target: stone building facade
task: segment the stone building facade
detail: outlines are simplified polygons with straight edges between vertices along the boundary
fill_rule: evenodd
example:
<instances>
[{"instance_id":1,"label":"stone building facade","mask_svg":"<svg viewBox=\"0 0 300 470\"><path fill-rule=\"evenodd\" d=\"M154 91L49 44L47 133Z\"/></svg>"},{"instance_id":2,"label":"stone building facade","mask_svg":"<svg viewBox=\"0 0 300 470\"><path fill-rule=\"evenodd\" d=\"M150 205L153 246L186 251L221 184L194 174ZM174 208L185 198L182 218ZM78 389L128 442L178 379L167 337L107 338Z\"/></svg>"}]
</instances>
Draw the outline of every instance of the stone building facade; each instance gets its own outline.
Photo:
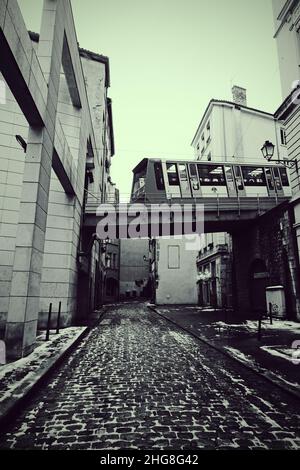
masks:
<instances>
[{"instance_id":1,"label":"stone building facade","mask_svg":"<svg viewBox=\"0 0 300 470\"><path fill-rule=\"evenodd\" d=\"M149 239L120 239L120 299L134 299L142 297L149 297Z\"/></svg>"},{"instance_id":2,"label":"stone building facade","mask_svg":"<svg viewBox=\"0 0 300 470\"><path fill-rule=\"evenodd\" d=\"M217 308L232 307L232 241L231 237L228 233L222 232L220 233L214 233L204 234L204 238L203 245L199 252L196 260L198 273L198 302L200 306Z\"/></svg>"},{"instance_id":3,"label":"stone building facade","mask_svg":"<svg viewBox=\"0 0 300 470\"><path fill-rule=\"evenodd\" d=\"M0 263L1 269L0 292L0 314L2 333L5 338L8 356L12 358L18 358L31 352L34 347L37 329L44 326L50 302L53 306L53 322L55 322L58 303L62 302L62 326L67 326L77 319L83 316L101 301L98 295L98 284L101 277L100 269L101 245L84 228L84 211L91 193L96 193L104 201L111 158L114 152L111 103L107 95L109 84L109 58L78 48L70 0L44 2L40 34L28 33L16 0L0 0L1 81L5 90L5 99L0 104L0 203ZM89 289L80 291L84 284Z\"/></svg>"},{"instance_id":4,"label":"stone building facade","mask_svg":"<svg viewBox=\"0 0 300 470\"><path fill-rule=\"evenodd\" d=\"M284 129L288 158L297 162L297 167L295 163L291 170L291 180L293 196L290 202L291 222L291 229L293 238L296 242L295 249L296 265L299 265L300 255L300 150L299 146L300 130L300 74L299 70L300 52L300 0L272 0L274 20L274 37L277 46L279 67L281 81L282 97L283 101L275 112L275 117L280 124ZM300 275L298 269L292 282L298 285L300 282ZM296 298L297 310L297 318L300 319L300 297Z\"/></svg>"},{"instance_id":5,"label":"stone building facade","mask_svg":"<svg viewBox=\"0 0 300 470\"><path fill-rule=\"evenodd\" d=\"M300 320L298 305L300 296L299 275L299 263L296 255L297 251L297 242L293 228L294 216L292 208L288 202L261 216L256 223L252 224L245 230L233 234L233 242L234 290L236 294L234 300L234 307L238 307L239 318L257 317L262 311L266 312L267 308L265 291L267 286L283 286L286 304L287 318L294 320Z\"/></svg>"}]
</instances>

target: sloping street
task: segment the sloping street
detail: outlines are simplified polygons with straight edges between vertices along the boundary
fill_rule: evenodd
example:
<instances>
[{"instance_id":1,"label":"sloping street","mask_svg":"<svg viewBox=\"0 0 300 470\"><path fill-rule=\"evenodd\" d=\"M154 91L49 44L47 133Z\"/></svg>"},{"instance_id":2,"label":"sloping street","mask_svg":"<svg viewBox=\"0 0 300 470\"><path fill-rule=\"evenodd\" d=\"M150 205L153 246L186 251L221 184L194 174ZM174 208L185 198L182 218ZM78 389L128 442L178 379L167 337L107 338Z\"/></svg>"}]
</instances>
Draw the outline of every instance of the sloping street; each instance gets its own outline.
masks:
<instances>
[{"instance_id":1,"label":"sloping street","mask_svg":"<svg viewBox=\"0 0 300 470\"><path fill-rule=\"evenodd\" d=\"M125 303L109 307L100 324L93 328L68 359L55 373L1 438L0 445L2 449L12 448L59 449L121 449L125 448L152 449L240 448L295 449L300 447L299 418L295 412L298 405L295 400L250 371L178 329L148 309L145 303Z\"/></svg>"}]
</instances>

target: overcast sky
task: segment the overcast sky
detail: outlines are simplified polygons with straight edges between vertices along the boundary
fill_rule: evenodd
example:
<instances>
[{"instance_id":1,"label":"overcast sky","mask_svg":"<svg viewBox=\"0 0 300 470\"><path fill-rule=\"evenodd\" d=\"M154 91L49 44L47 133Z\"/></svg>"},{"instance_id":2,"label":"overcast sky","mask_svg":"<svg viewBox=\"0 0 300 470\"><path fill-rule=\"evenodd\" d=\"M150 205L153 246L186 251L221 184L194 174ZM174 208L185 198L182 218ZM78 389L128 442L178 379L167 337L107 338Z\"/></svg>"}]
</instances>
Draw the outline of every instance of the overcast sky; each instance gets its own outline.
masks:
<instances>
[{"instance_id":1,"label":"overcast sky","mask_svg":"<svg viewBox=\"0 0 300 470\"><path fill-rule=\"evenodd\" d=\"M111 86L108 94L112 99L116 154L113 158L112 177L123 194L131 191L132 169L143 157L194 158L190 144L200 120L210 99L214 98L231 100L231 86L236 84L247 88L248 105L272 112L280 105L281 98L276 46L273 36L273 21L271 0L71 0L78 39L81 47L106 55L110 58ZM39 33L42 5L42 0L18 0L28 28Z\"/></svg>"}]
</instances>

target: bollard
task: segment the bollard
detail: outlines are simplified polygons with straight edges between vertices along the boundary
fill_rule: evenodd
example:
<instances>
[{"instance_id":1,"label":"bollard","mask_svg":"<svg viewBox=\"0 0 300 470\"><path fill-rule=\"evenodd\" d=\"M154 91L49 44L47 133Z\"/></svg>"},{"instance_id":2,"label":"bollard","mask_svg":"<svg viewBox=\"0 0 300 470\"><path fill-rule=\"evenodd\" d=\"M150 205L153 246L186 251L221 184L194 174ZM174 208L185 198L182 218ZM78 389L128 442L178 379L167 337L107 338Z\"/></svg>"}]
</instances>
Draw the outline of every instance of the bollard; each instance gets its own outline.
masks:
<instances>
[{"instance_id":1,"label":"bollard","mask_svg":"<svg viewBox=\"0 0 300 470\"><path fill-rule=\"evenodd\" d=\"M60 325L61 308L61 300L59 303L58 315L57 316L57 321L56 334L58 334L59 333Z\"/></svg>"},{"instance_id":2,"label":"bollard","mask_svg":"<svg viewBox=\"0 0 300 470\"><path fill-rule=\"evenodd\" d=\"M272 314L273 314L272 308L272 304L273 303L269 302L269 309L270 323L272 326L273 322L273 318Z\"/></svg>"},{"instance_id":3,"label":"bollard","mask_svg":"<svg viewBox=\"0 0 300 470\"><path fill-rule=\"evenodd\" d=\"M225 306L224 313L224 321L227 325L228 317L227 312L227 308Z\"/></svg>"},{"instance_id":4,"label":"bollard","mask_svg":"<svg viewBox=\"0 0 300 470\"><path fill-rule=\"evenodd\" d=\"M49 339L50 333L51 321L52 307L52 303L50 303L49 306L48 317L47 326L46 335L46 339L44 340L48 341Z\"/></svg>"},{"instance_id":5,"label":"bollard","mask_svg":"<svg viewBox=\"0 0 300 470\"><path fill-rule=\"evenodd\" d=\"M260 342L261 338L261 328L262 318L260 317L258 321L258 339Z\"/></svg>"}]
</instances>

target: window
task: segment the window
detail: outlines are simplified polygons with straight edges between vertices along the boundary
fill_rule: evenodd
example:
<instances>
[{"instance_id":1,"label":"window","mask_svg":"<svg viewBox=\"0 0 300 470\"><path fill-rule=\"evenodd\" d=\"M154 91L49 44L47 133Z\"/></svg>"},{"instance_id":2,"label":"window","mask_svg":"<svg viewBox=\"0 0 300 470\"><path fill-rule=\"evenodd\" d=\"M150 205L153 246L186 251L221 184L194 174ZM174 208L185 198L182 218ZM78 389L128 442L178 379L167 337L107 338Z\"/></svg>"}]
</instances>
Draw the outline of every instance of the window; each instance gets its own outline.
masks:
<instances>
[{"instance_id":1,"label":"window","mask_svg":"<svg viewBox=\"0 0 300 470\"><path fill-rule=\"evenodd\" d=\"M202 165L198 164L198 171L200 183L201 186L209 185L214 186L219 185L226 185L226 183L224 175L223 166L219 165Z\"/></svg>"},{"instance_id":2,"label":"window","mask_svg":"<svg viewBox=\"0 0 300 470\"><path fill-rule=\"evenodd\" d=\"M186 165L184 164L178 164L179 173L181 181L182 180L187 180L187 176Z\"/></svg>"},{"instance_id":3,"label":"window","mask_svg":"<svg viewBox=\"0 0 300 470\"><path fill-rule=\"evenodd\" d=\"M211 161L211 153L210 151L207 157L207 160L210 161Z\"/></svg>"},{"instance_id":4,"label":"window","mask_svg":"<svg viewBox=\"0 0 300 470\"><path fill-rule=\"evenodd\" d=\"M235 179L238 190L243 190L244 188L243 178L242 177L241 170L240 166L236 166L234 167L235 175Z\"/></svg>"},{"instance_id":5,"label":"window","mask_svg":"<svg viewBox=\"0 0 300 470\"><path fill-rule=\"evenodd\" d=\"M154 165L154 170L156 182L157 189L160 190L164 190L165 188L162 169L162 164L159 162L155 162Z\"/></svg>"},{"instance_id":6,"label":"window","mask_svg":"<svg viewBox=\"0 0 300 470\"><path fill-rule=\"evenodd\" d=\"M287 173L286 168L280 167L279 166L279 170L281 178L282 186L289 186L289 182Z\"/></svg>"},{"instance_id":7,"label":"window","mask_svg":"<svg viewBox=\"0 0 300 470\"><path fill-rule=\"evenodd\" d=\"M171 245L169 246L168 247L168 268L171 269L179 269L180 267L180 255L179 246L177 245Z\"/></svg>"},{"instance_id":8,"label":"window","mask_svg":"<svg viewBox=\"0 0 300 470\"><path fill-rule=\"evenodd\" d=\"M201 136L201 140L204 142L205 139L204 132Z\"/></svg>"},{"instance_id":9,"label":"window","mask_svg":"<svg viewBox=\"0 0 300 470\"><path fill-rule=\"evenodd\" d=\"M284 128L281 128L280 131L280 137L281 143L282 145L286 145L286 133Z\"/></svg>"},{"instance_id":10,"label":"window","mask_svg":"<svg viewBox=\"0 0 300 470\"><path fill-rule=\"evenodd\" d=\"M179 186L179 179L178 175L177 168L176 164L171 163L167 163L167 167L168 181L170 186Z\"/></svg>"},{"instance_id":11,"label":"window","mask_svg":"<svg viewBox=\"0 0 300 470\"><path fill-rule=\"evenodd\" d=\"M209 120L206 126L207 133L207 137L206 141L208 144L211 138L210 131L210 122Z\"/></svg>"},{"instance_id":12,"label":"window","mask_svg":"<svg viewBox=\"0 0 300 470\"><path fill-rule=\"evenodd\" d=\"M133 191L134 193L141 189L145 186L145 175L137 174L135 174L134 179L134 186Z\"/></svg>"},{"instance_id":13,"label":"window","mask_svg":"<svg viewBox=\"0 0 300 470\"><path fill-rule=\"evenodd\" d=\"M279 172L279 168L278 167L274 167L273 170L274 179L276 188L278 189L276 190L282 190L282 186Z\"/></svg>"},{"instance_id":14,"label":"window","mask_svg":"<svg viewBox=\"0 0 300 470\"><path fill-rule=\"evenodd\" d=\"M266 182L264 172L262 167L253 167L243 166L242 168L242 172L245 186L265 186Z\"/></svg>"},{"instance_id":15,"label":"window","mask_svg":"<svg viewBox=\"0 0 300 470\"><path fill-rule=\"evenodd\" d=\"M106 267L109 268L111 267L111 253L107 253L106 258Z\"/></svg>"},{"instance_id":16,"label":"window","mask_svg":"<svg viewBox=\"0 0 300 470\"><path fill-rule=\"evenodd\" d=\"M197 179L197 173L196 164L189 164L190 173L191 177L196 177Z\"/></svg>"}]
</instances>

